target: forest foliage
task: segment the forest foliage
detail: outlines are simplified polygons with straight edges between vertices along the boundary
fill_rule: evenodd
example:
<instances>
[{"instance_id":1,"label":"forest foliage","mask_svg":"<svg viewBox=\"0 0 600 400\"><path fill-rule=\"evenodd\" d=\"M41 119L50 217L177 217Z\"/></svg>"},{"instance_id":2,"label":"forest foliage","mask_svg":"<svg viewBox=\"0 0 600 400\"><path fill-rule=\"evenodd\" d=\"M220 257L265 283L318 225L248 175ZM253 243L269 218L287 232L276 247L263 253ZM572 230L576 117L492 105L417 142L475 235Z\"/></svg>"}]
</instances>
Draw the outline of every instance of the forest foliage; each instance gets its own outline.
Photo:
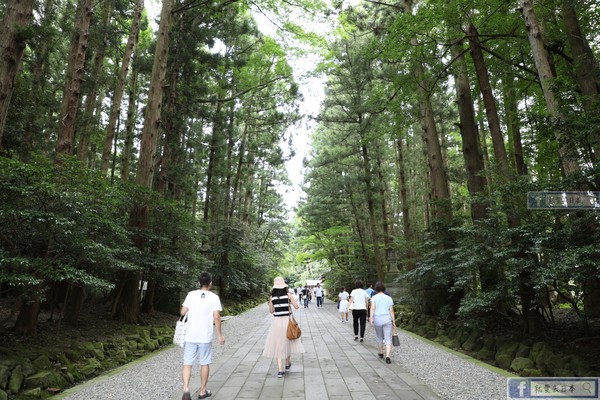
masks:
<instances>
[{"instance_id":1,"label":"forest foliage","mask_svg":"<svg viewBox=\"0 0 600 400\"><path fill-rule=\"evenodd\" d=\"M215 287L225 304L261 296L280 267L288 232L285 228L287 216L281 190L289 184L284 164L292 155L288 147L293 140L293 127L300 123L299 103L302 98L284 47L259 31L252 13L259 7L287 19L289 5L265 2L261 5L242 2L184 2L165 0L155 21L150 21L142 0L82 0L8 1L0 8L2 45L0 49L0 137L1 141L0 176L0 296L12 306L16 334L35 334L39 314L43 309L76 326L85 302L104 305L112 317L135 324L156 309L177 312L185 291L196 288L200 271L212 271Z\"/></svg>"},{"instance_id":2,"label":"forest foliage","mask_svg":"<svg viewBox=\"0 0 600 400\"><path fill-rule=\"evenodd\" d=\"M598 209L528 210L527 192L544 191L581 191L589 194L598 205L599 176L598 152L599 132L598 7L593 2L568 0L501 2L472 0L456 1L408 1L394 2L367 1L340 9L338 26L323 50L326 95L312 139L312 155L306 166L306 201L299 210L308 236L302 243L306 254L332 267L326 276L335 287L352 287L355 278L368 282L379 280L400 288L398 301L415 306L416 311L449 319L461 318L478 327L520 321L523 333L538 336L553 322L552 307L561 304L574 309L585 326L589 318L598 316Z\"/></svg>"}]
</instances>

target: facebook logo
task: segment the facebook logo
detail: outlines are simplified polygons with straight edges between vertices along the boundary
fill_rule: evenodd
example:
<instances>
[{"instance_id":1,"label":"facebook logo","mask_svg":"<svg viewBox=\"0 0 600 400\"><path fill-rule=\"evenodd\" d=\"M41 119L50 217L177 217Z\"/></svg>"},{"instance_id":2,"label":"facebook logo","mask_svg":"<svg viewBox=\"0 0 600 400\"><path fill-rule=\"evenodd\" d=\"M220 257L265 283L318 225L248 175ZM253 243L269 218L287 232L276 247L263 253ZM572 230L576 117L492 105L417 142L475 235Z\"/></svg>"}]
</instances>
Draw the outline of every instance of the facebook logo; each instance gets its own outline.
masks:
<instances>
[{"instance_id":1,"label":"facebook logo","mask_svg":"<svg viewBox=\"0 0 600 400\"><path fill-rule=\"evenodd\" d=\"M548 378L507 378L507 396L508 400L535 400L533 399L543 400L568 399L573 400L577 399L600 400L599 388L600 378L567 378L552 377Z\"/></svg>"},{"instance_id":2,"label":"facebook logo","mask_svg":"<svg viewBox=\"0 0 600 400\"><path fill-rule=\"evenodd\" d=\"M528 379L510 378L508 380L508 399L525 399L530 398L530 384L529 386L530 381Z\"/></svg>"}]
</instances>

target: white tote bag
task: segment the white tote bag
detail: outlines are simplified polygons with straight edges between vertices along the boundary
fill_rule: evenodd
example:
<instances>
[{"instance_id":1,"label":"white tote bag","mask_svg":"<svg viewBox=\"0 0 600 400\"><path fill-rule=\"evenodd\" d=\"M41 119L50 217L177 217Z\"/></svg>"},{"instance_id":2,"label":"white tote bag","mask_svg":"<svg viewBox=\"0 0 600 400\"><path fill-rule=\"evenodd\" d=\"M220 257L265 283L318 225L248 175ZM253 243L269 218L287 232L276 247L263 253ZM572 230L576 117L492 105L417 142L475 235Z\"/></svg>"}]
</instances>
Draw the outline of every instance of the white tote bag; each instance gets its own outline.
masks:
<instances>
[{"instance_id":1,"label":"white tote bag","mask_svg":"<svg viewBox=\"0 0 600 400\"><path fill-rule=\"evenodd\" d=\"M188 315L187 313L183 316L181 316L177 322L173 339L173 343L181 347L184 347L185 337L186 331L187 329Z\"/></svg>"}]
</instances>

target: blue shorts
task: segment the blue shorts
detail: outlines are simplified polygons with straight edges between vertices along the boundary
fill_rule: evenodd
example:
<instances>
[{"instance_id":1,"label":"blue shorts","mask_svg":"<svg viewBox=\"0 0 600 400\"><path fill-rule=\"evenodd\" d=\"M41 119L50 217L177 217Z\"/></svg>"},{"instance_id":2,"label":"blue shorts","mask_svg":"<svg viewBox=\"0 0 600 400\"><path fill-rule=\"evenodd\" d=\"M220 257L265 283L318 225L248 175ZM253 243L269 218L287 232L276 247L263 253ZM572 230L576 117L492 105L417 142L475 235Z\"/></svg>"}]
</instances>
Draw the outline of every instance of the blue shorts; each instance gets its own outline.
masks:
<instances>
[{"instance_id":1,"label":"blue shorts","mask_svg":"<svg viewBox=\"0 0 600 400\"><path fill-rule=\"evenodd\" d=\"M184 346L183 363L185 365L193 365L198 357L199 359L199 365L207 365L211 363L212 359L212 343L199 343L185 342Z\"/></svg>"}]
</instances>

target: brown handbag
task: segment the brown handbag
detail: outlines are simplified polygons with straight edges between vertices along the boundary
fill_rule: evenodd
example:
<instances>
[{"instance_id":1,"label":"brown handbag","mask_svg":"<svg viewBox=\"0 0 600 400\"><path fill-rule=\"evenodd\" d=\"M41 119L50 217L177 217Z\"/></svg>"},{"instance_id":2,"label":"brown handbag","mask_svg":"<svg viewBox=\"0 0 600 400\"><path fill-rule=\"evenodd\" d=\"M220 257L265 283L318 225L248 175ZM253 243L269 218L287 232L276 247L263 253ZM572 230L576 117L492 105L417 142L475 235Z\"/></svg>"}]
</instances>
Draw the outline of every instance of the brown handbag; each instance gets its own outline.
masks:
<instances>
[{"instance_id":1,"label":"brown handbag","mask_svg":"<svg viewBox=\"0 0 600 400\"><path fill-rule=\"evenodd\" d=\"M289 320L287 330L287 338L290 340L295 340L300 338L301 336L301 329L298 324L293 315L291 309L291 307L288 303L290 312L289 315Z\"/></svg>"}]
</instances>

